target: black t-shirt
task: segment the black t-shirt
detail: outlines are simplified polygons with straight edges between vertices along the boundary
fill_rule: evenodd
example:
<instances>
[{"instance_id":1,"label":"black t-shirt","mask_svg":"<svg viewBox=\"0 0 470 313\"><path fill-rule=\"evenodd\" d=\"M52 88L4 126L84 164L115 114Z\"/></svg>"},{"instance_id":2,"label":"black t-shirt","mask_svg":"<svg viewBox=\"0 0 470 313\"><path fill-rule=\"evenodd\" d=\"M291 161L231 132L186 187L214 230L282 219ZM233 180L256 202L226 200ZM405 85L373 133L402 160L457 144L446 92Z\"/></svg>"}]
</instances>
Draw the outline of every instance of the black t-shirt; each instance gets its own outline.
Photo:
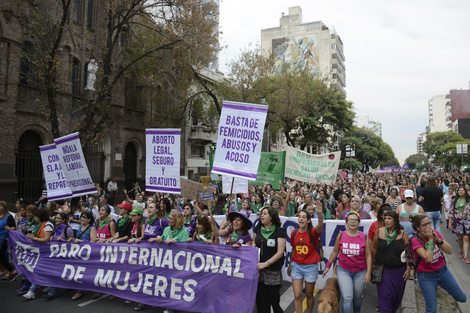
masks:
<instances>
[{"instance_id":1,"label":"black t-shirt","mask_svg":"<svg viewBox=\"0 0 470 313\"><path fill-rule=\"evenodd\" d=\"M256 228L256 232L255 243L257 247L261 249L260 254L260 262L265 262L277 253L278 245L278 238L283 238L287 239L287 235L285 230L281 227L277 227L271 236L266 240L261 233L261 222ZM268 269L273 270L281 270L284 262L284 255L276 262L268 267Z\"/></svg>"},{"instance_id":2,"label":"black t-shirt","mask_svg":"<svg viewBox=\"0 0 470 313\"><path fill-rule=\"evenodd\" d=\"M119 237L117 238L122 238L126 236L131 232L132 228L132 222L130 216L128 220L122 227L119 227L119 225L117 230L119 234ZM120 221L122 219L121 217ZM119 224L119 221L118 222ZM129 237L130 239L130 236Z\"/></svg>"},{"instance_id":3,"label":"black t-shirt","mask_svg":"<svg viewBox=\"0 0 470 313\"><path fill-rule=\"evenodd\" d=\"M421 195L424 199L422 202L422 206L425 212L431 212L440 211L442 206L441 199L442 197L443 199L443 191L438 187L425 187L421 192L420 197Z\"/></svg>"}]
</instances>

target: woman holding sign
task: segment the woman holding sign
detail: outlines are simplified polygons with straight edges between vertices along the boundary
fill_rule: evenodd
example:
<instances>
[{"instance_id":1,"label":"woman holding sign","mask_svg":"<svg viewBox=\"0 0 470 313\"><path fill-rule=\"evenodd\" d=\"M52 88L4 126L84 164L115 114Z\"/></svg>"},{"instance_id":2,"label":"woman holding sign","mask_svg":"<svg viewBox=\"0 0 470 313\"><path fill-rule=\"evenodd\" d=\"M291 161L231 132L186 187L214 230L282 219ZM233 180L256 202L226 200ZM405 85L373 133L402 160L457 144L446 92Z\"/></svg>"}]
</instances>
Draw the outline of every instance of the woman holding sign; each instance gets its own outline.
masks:
<instances>
[{"instance_id":1,"label":"woman holding sign","mask_svg":"<svg viewBox=\"0 0 470 313\"><path fill-rule=\"evenodd\" d=\"M260 247L260 261L257 265L259 272L258 288L256 297L257 313L270 313L271 306L275 313L282 313L283 311L280 305L280 289L282 282L282 268L284 261L284 251L286 246L287 232L282 228L279 216L277 211L271 207L266 206L261 209L260 220L254 232L253 247Z\"/></svg>"},{"instance_id":2,"label":"woman holding sign","mask_svg":"<svg viewBox=\"0 0 470 313\"><path fill-rule=\"evenodd\" d=\"M318 217L318 223L314 230L311 221L312 215L307 211L302 209L299 213L298 218L299 229L293 230L291 237L292 253L291 261L288 268L287 273L292 279L292 286L294 291L295 303L295 308L296 312L302 312L303 283L305 279L305 290L307 301L307 313L312 313L314 304L314 289L316 281L318 278L318 263L322 261L320 256L317 251L319 251L319 238L321 234L323 226L323 220L322 203L317 200L315 210Z\"/></svg>"}]
</instances>

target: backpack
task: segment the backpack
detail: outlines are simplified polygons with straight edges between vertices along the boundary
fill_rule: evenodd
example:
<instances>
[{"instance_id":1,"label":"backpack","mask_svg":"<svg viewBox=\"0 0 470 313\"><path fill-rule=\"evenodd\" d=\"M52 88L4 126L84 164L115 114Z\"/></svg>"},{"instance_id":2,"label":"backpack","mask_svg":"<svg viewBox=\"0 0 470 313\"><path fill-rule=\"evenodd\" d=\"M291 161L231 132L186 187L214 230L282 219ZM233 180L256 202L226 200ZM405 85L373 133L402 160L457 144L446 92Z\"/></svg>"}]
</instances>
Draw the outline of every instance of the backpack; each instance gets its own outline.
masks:
<instances>
[{"instance_id":1,"label":"backpack","mask_svg":"<svg viewBox=\"0 0 470 313\"><path fill-rule=\"evenodd\" d=\"M322 261L324 256L323 245L320 239L319 242L319 246L316 245L312 232L313 228L308 231L309 235L310 241L313 245L319 256L321 261ZM295 229L294 232L293 239L296 236L298 229Z\"/></svg>"},{"instance_id":2,"label":"backpack","mask_svg":"<svg viewBox=\"0 0 470 313\"><path fill-rule=\"evenodd\" d=\"M418 253L415 255L414 251L411 244L412 238L417 238L421 244L425 245L424 241L423 240L419 235L415 234L408 240L408 241L406 245L405 246L405 251L404 249L405 254L406 262L411 268L411 269L416 271L417 268L420 262L421 258Z\"/></svg>"}]
</instances>

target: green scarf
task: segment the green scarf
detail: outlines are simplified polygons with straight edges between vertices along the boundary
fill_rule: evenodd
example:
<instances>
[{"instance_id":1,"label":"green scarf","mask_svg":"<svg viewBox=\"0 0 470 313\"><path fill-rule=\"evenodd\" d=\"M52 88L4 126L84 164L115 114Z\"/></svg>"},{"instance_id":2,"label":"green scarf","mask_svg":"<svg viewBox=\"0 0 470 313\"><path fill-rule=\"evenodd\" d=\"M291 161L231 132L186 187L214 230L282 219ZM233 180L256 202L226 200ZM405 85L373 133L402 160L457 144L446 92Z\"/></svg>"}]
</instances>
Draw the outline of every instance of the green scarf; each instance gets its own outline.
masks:
<instances>
[{"instance_id":1,"label":"green scarf","mask_svg":"<svg viewBox=\"0 0 470 313\"><path fill-rule=\"evenodd\" d=\"M263 237L267 240L268 240L270 236L274 233L276 226L274 225L272 225L271 228L267 229L263 226L261 228L261 233Z\"/></svg>"},{"instance_id":2,"label":"green scarf","mask_svg":"<svg viewBox=\"0 0 470 313\"><path fill-rule=\"evenodd\" d=\"M37 224L36 224L33 229L32 232L33 235L36 236L39 230L43 223L47 223L45 222Z\"/></svg>"},{"instance_id":3,"label":"green scarf","mask_svg":"<svg viewBox=\"0 0 470 313\"><path fill-rule=\"evenodd\" d=\"M235 229L233 232L232 230L231 237L231 242L237 242L238 239L241 234L242 236L243 231L241 229L240 233L236 233Z\"/></svg>"},{"instance_id":4,"label":"green scarf","mask_svg":"<svg viewBox=\"0 0 470 313\"><path fill-rule=\"evenodd\" d=\"M189 218L185 219L185 225L186 225L191 223L193 218L191 215Z\"/></svg>"},{"instance_id":5,"label":"green scarf","mask_svg":"<svg viewBox=\"0 0 470 313\"><path fill-rule=\"evenodd\" d=\"M99 230L101 231L109 222L111 218L109 217L104 221L103 222L100 218L99 223Z\"/></svg>"},{"instance_id":6,"label":"green scarf","mask_svg":"<svg viewBox=\"0 0 470 313\"><path fill-rule=\"evenodd\" d=\"M206 241L210 239L211 239L211 233L209 232L205 234L203 234L199 232L198 231L197 238L201 238L202 237L206 239ZM203 239L202 241L204 241Z\"/></svg>"},{"instance_id":7,"label":"green scarf","mask_svg":"<svg viewBox=\"0 0 470 313\"><path fill-rule=\"evenodd\" d=\"M396 239L397 235L397 231L396 229L391 233L393 234L389 234L387 229L385 229L386 239L387 245L389 245Z\"/></svg>"},{"instance_id":8,"label":"green scarf","mask_svg":"<svg viewBox=\"0 0 470 313\"><path fill-rule=\"evenodd\" d=\"M455 205L455 210L456 212L460 212L465 208L466 204L466 200L464 199L458 198Z\"/></svg>"},{"instance_id":9,"label":"green scarf","mask_svg":"<svg viewBox=\"0 0 470 313\"><path fill-rule=\"evenodd\" d=\"M119 219L118 224L118 226L119 228L123 226L127 223L129 219L129 215L127 215L127 217ZM101 228L100 229L101 231Z\"/></svg>"},{"instance_id":10,"label":"green scarf","mask_svg":"<svg viewBox=\"0 0 470 313\"><path fill-rule=\"evenodd\" d=\"M156 214L155 217L151 219L149 216L147 219L147 224L149 225L153 225L153 224L158 218L158 217Z\"/></svg>"},{"instance_id":11,"label":"green scarf","mask_svg":"<svg viewBox=\"0 0 470 313\"><path fill-rule=\"evenodd\" d=\"M27 225L29 226L33 226L34 222L35 224L35 220L33 217L32 219L28 219L27 221Z\"/></svg>"},{"instance_id":12,"label":"green scarf","mask_svg":"<svg viewBox=\"0 0 470 313\"><path fill-rule=\"evenodd\" d=\"M175 238L181 229L176 229L170 228L170 230L169 234L168 239L172 239Z\"/></svg>"},{"instance_id":13,"label":"green scarf","mask_svg":"<svg viewBox=\"0 0 470 313\"><path fill-rule=\"evenodd\" d=\"M295 215L296 214L295 209L295 202L293 201L289 201L288 204L287 212L286 216L289 217L291 217Z\"/></svg>"}]
</instances>

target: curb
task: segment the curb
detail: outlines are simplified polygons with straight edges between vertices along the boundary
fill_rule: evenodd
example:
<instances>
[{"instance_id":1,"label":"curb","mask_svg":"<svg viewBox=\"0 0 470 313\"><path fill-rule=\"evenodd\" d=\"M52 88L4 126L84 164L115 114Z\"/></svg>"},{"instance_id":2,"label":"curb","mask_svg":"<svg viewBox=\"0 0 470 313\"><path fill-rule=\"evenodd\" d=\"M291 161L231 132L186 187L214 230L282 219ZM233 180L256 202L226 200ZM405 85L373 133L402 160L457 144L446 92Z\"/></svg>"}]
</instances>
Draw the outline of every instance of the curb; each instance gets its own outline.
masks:
<instances>
[{"instance_id":1,"label":"curb","mask_svg":"<svg viewBox=\"0 0 470 313\"><path fill-rule=\"evenodd\" d=\"M401 305L401 312L404 313L417 313L416 299L415 288L415 284L414 280L408 280L406 283L405 290Z\"/></svg>"},{"instance_id":2,"label":"curb","mask_svg":"<svg viewBox=\"0 0 470 313\"><path fill-rule=\"evenodd\" d=\"M446 259L446 264L449 269L460 287L465 293L465 290L461 284L459 276L457 275L450 259L452 258L448 257ZM470 302L468 299L469 295L467 295L467 301L464 303L463 303L456 301L458 307L461 313L462 312L470 312Z\"/></svg>"}]
</instances>

